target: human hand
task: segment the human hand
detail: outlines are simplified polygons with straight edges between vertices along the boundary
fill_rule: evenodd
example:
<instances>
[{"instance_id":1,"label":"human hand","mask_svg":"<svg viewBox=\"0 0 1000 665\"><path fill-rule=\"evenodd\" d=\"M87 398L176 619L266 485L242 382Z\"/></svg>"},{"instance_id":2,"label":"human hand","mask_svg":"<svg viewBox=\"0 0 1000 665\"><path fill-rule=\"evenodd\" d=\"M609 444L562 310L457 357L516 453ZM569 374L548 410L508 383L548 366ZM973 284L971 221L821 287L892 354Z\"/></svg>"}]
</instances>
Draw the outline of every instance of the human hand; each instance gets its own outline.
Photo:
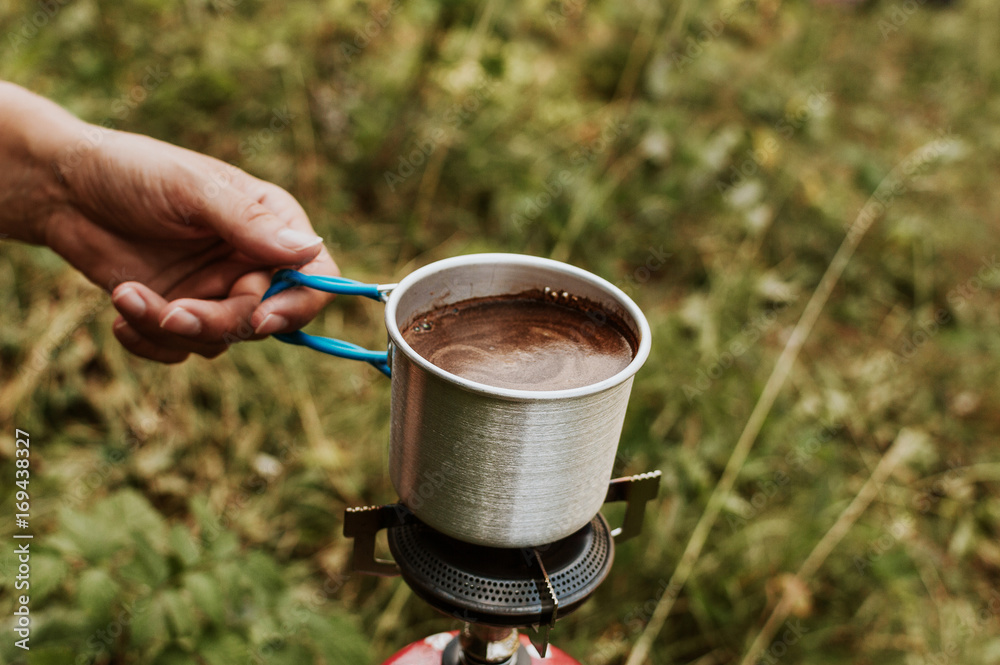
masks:
<instances>
[{"instance_id":1,"label":"human hand","mask_svg":"<svg viewBox=\"0 0 1000 665\"><path fill-rule=\"evenodd\" d=\"M49 141L50 173L58 182L33 227L30 240L47 244L93 282L112 292L112 300L120 315L114 324L114 336L132 353L164 363L181 362L192 352L210 358L224 351L230 343L303 327L332 296L311 290L292 289L260 304L274 268L293 266L308 274L339 275L339 270L299 204L286 191L215 159L146 137L87 125L67 115L59 122L71 124L59 142Z\"/></svg>"},{"instance_id":2,"label":"human hand","mask_svg":"<svg viewBox=\"0 0 1000 665\"><path fill-rule=\"evenodd\" d=\"M273 266L295 266L309 274L339 275L337 267L313 230L303 209L288 192L214 159L142 136L111 131L74 169L63 166L61 172L75 194L76 206L51 220L45 242L96 283L113 285L112 300L121 315L114 325L114 336L132 353L163 362L178 362L192 352L211 358L223 351L232 342L300 328L329 300L329 296L299 289L260 304L260 299L269 284Z\"/></svg>"}]
</instances>

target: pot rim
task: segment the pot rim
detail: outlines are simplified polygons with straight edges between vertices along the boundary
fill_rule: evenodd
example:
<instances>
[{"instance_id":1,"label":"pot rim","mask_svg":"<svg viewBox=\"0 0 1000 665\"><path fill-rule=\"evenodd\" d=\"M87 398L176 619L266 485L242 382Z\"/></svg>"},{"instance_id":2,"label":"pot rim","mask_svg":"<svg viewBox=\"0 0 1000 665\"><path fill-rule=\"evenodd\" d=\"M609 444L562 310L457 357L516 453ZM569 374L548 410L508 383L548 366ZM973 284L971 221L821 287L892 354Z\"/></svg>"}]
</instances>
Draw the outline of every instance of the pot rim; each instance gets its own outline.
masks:
<instances>
[{"instance_id":1,"label":"pot rim","mask_svg":"<svg viewBox=\"0 0 1000 665\"><path fill-rule=\"evenodd\" d=\"M647 359L651 348L651 332L648 322L641 310L627 294L612 283L592 273L572 265L546 258L514 253L481 253L456 256L431 263L410 273L395 286L387 297L384 315L386 328L390 338L394 353L398 350L419 367L445 381L475 393L513 400L542 401L575 398L595 394L620 385L634 375ZM639 335L639 343L632 361L618 373L597 383L569 389L536 391L498 387L470 380L447 371L433 364L418 354L404 339L396 321L396 312L399 299L409 288L427 276L445 269L489 262L499 264L513 264L530 267L534 266L557 270L569 274L600 288L613 297L636 323Z\"/></svg>"}]
</instances>

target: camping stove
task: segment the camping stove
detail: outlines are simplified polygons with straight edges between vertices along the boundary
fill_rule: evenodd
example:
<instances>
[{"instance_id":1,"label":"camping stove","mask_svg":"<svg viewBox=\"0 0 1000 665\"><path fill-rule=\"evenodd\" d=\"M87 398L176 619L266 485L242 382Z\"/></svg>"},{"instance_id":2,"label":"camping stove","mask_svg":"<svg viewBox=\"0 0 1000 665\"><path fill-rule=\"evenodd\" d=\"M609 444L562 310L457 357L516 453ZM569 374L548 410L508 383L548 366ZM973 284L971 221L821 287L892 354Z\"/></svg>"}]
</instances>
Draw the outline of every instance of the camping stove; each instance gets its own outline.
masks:
<instances>
[{"instance_id":1,"label":"camping stove","mask_svg":"<svg viewBox=\"0 0 1000 665\"><path fill-rule=\"evenodd\" d=\"M646 504L657 495L660 471L611 480L605 502L627 502L622 527L612 529L600 513L575 533L551 543L528 548L494 548L458 541L427 526L402 504L347 509L343 533L354 540L354 569L361 573L386 576L400 575L418 596L438 610L465 623L462 630L437 634L412 644L393 656L383 665L579 665L577 661L548 644L549 632L557 619L569 614L587 600L609 573L614 557L614 546L640 533ZM393 562L375 557L375 535L385 528Z\"/></svg>"}]
</instances>

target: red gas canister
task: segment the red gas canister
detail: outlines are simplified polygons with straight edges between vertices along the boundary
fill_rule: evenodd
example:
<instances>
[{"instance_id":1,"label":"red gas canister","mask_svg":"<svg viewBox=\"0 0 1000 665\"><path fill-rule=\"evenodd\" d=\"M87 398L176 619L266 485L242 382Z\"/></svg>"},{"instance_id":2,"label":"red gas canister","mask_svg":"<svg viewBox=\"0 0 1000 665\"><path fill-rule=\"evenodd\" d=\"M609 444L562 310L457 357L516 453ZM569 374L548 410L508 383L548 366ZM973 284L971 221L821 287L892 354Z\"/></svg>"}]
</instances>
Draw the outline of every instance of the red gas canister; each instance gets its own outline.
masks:
<instances>
[{"instance_id":1,"label":"red gas canister","mask_svg":"<svg viewBox=\"0 0 1000 665\"><path fill-rule=\"evenodd\" d=\"M446 647L458 635L458 631L440 633L433 635L411 644L390 657L383 665L442 665L442 656ZM580 665L580 663L561 650L550 645L546 657L542 659L531 645L527 636L522 634L519 638L531 657L530 665Z\"/></svg>"}]
</instances>

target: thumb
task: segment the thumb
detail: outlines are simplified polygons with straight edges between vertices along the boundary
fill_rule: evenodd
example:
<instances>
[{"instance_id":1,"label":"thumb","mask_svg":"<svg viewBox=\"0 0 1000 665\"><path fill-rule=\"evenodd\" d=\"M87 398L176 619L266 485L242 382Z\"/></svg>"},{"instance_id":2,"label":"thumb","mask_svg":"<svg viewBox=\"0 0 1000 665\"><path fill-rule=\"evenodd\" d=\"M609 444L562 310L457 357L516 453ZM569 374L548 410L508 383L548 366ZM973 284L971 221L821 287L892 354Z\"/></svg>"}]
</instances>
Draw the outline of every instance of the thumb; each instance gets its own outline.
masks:
<instances>
[{"instance_id":1,"label":"thumb","mask_svg":"<svg viewBox=\"0 0 1000 665\"><path fill-rule=\"evenodd\" d=\"M305 213L291 195L281 190L282 197L276 197L272 191L255 198L238 187L230 185L218 187L216 196L206 196L202 208L197 211L197 217L228 243L252 260L268 265L296 265L309 262L320 253L323 240L312 228Z\"/></svg>"}]
</instances>

